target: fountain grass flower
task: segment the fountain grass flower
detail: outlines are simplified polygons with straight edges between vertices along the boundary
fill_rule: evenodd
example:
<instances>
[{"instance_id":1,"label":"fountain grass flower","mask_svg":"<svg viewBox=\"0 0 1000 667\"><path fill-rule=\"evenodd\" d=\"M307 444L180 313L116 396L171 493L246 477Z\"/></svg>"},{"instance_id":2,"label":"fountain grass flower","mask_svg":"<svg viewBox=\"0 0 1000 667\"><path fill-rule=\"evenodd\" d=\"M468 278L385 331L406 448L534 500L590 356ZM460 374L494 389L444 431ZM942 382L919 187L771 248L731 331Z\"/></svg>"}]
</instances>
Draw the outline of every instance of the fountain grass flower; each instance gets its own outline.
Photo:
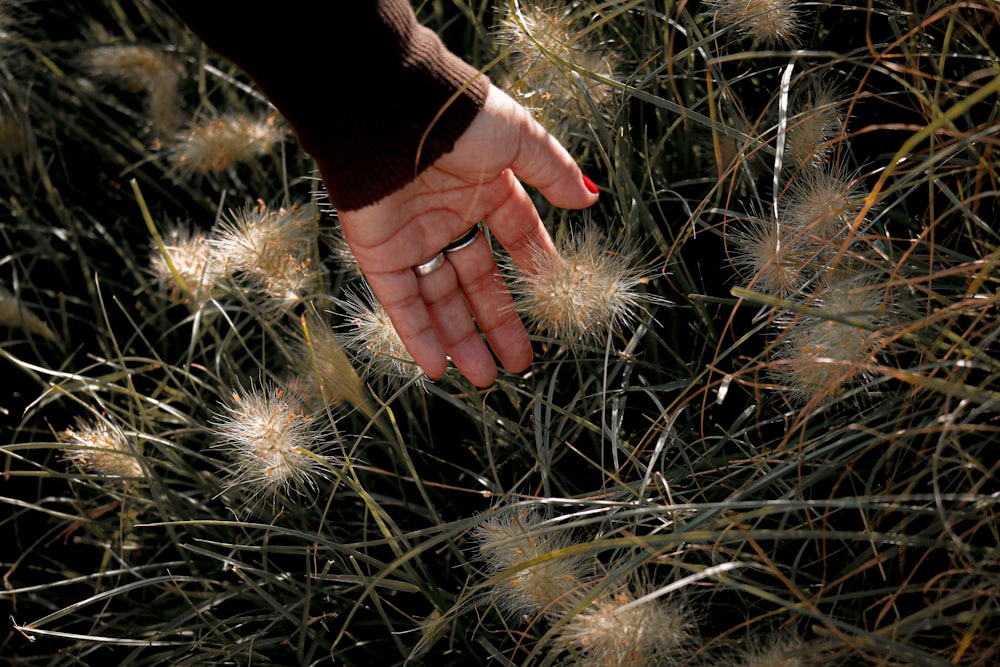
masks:
<instances>
[{"instance_id":1,"label":"fountain grass flower","mask_svg":"<svg viewBox=\"0 0 1000 667\"><path fill-rule=\"evenodd\" d=\"M214 259L241 284L279 308L298 303L318 286L321 275L319 264L313 256L318 232L313 212L309 207L269 208L261 201L254 206L246 206L218 223L210 236L209 242Z\"/></svg>"},{"instance_id":2,"label":"fountain grass flower","mask_svg":"<svg viewBox=\"0 0 1000 667\"><path fill-rule=\"evenodd\" d=\"M229 115L206 121L182 131L168 150L169 159L181 173L206 173L226 170L240 163L253 161L261 156L270 155L277 144L284 140L288 133L275 114L262 118L252 118L241 115Z\"/></svg>"},{"instance_id":3,"label":"fountain grass flower","mask_svg":"<svg viewBox=\"0 0 1000 667\"><path fill-rule=\"evenodd\" d=\"M226 489L238 489L244 494L248 511L254 511L264 500L276 501L279 495L288 496L292 491L301 494L318 491L317 478L326 477L328 465L337 461L323 454L334 434L332 427L325 419L314 419L303 411L297 400L283 390L270 385L259 387L253 386L248 390L239 388L232 391L230 399L215 416L210 426L220 448L225 451L230 460L229 476Z\"/></svg>"},{"instance_id":4,"label":"fountain grass flower","mask_svg":"<svg viewBox=\"0 0 1000 667\"><path fill-rule=\"evenodd\" d=\"M154 129L160 137L172 136L181 125L181 108L179 90L180 70L177 64L164 53L145 46L130 45L96 47L85 52L81 58L84 68L96 76L117 81L129 91L145 93L145 105Z\"/></svg>"},{"instance_id":5,"label":"fountain grass flower","mask_svg":"<svg viewBox=\"0 0 1000 667\"><path fill-rule=\"evenodd\" d=\"M300 322L301 326L293 333L292 358L295 392L312 409L319 412L329 405L348 403L371 417L373 412L366 398L362 382L346 353L339 338L330 326L318 316L302 315Z\"/></svg>"},{"instance_id":6,"label":"fountain grass flower","mask_svg":"<svg viewBox=\"0 0 1000 667\"><path fill-rule=\"evenodd\" d=\"M495 582L491 595L501 610L513 616L527 614L557 618L574 605L585 581L586 554L562 552L575 545L570 532L564 528L548 525L537 510L520 507L511 507L502 509L480 523L472 535L479 548L479 557Z\"/></svg>"},{"instance_id":7,"label":"fountain grass flower","mask_svg":"<svg viewBox=\"0 0 1000 667\"><path fill-rule=\"evenodd\" d=\"M806 245L800 234L789 225L780 222L768 216L750 216L743 225L732 227L727 234L727 239L732 246L731 255L733 264L749 286L765 293L780 296L785 296L799 291L809 278L806 266L808 257Z\"/></svg>"},{"instance_id":8,"label":"fountain grass flower","mask_svg":"<svg viewBox=\"0 0 1000 667\"><path fill-rule=\"evenodd\" d=\"M642 289L657 274L648 267L639 264L636 251L626 242L610 243L595 226L588 226L579 233L568 235L560 245L558 254L554 256L539 250L532 257L533 274L521 274L509 261L504 263L505 272L510 276L510 287L518 310L532 329L563 343L602 343L610 331L616 333L648 314L648 306L667 304L666 300Z\"/></svg>"},{"instance_id":9,"label":"fountain grass flower","mask_svg":"<svg viewBox=\"0 0 1000 667\"><path fill-rule=\"evenodd\" d=\"M888 323L888 311L882 286L872 276L856 275L845 277L841 276L816 292L807 304L819 314L791 314L778 318L775 323L782 332L773 347L772 374L783 386L793 402L802 403L813 399L839 395L845 386L860 383L873 376L873 368L887 341L886 336L880 329Z\"/></svg>"},{"instance_id":10,"label":"fountain grass flower","mask_svg":"<svg viewBox=\"0 0 1000 667\"><path fill-rule=\"evenodd\" d=\"M794 164L805 166L820 166L828 160L832 150L831 142L842 129L845 123L837 89L828 80L821 77L813 77L805 92L797 94L793 101L794 116L790 118L787 130L785 153Z\"/></svg>"},{"instance_id":11,"label":"fountain grass flower","mask_svg":"<svg viewBox=\"0 0 1000 667\"><path fill-rule=\"evenodd\" d=\"M682 606L660 598L638 595L627 585L599 596L578 612L559 630L559 635L574 659L574 663L583 667L630 666L638 667L679 664L679 658L687 652L682 647L690 641L690 615Z\"/></svg>"},{"instance_id":12,"label":"fountain grass flower","mask_svg":"<svg viewBox=\"0 0 1000 667\"><path fill-rule=\"evenodd\" d=\"M211 297L213 293L223 287L226 275L222 264L211 254L211 245L206 235L181 225L172 225L162 234L164 244L162 249L154 247L150 260L149 270L163 290L174 300L193 298L196 303L200 303Z\"/></svg>"},{"instance_id":13,"label":"fountain grass flower","mask_svg":"<svg viewBox=\"0 0 1000 667\"><path fill-rule=\"evenodd\" d=\"M419 380L425 377L422 370L411 357L388 315L365 282L361 288L346 290L343 298L338 300L345 323L337 335L343 347L355 354L364 367L363 376L368 377L380 377L391 382Z\"/></svg>"},{"instance_id":14,"label":"fountain grass flower","mask_svg":"<svg viewBox=\"0 0 1000 667\"><path fill-rule=\"evenodd\" d=\"M140 454L135 438L107 419L96 419L77 418L75 428L68 428L60 435L60 439L67 444L64 458L77 464L87 471L101 476L117 478L142 478L144 474L138 458Z\"/></svg>"},{"instance_id":15,"label":"fountain grass flower","mask_svg":"<svg viewBox=\"0 0 1000 667\"><path fill-rule=\"evenodd\" d=\"M574 15L574 6L535 1L500 4L496 41L509 53L509 62L514 78L509 87L512 94L555 136L570 147L589 133L588 124L594 107L602 108L614 100L613 87L582 74L577 78L572 72L593 73L609 79L615 79L620 56L598 33Z\"/></svg>"},{"instance_id":16,"label":"fountain grass flower","mask_svg":"<svg viewBox=\"0 0 1000 667\"><path fill-rule=\"evenodd\" d=\"M793 0L706 0L705 5L713 17L717 28L732 29L740 39L749 39L755 48L761 46L772 48L780 44L791 45L796 44L800 21Z\"/></svg>"}]
</instances>

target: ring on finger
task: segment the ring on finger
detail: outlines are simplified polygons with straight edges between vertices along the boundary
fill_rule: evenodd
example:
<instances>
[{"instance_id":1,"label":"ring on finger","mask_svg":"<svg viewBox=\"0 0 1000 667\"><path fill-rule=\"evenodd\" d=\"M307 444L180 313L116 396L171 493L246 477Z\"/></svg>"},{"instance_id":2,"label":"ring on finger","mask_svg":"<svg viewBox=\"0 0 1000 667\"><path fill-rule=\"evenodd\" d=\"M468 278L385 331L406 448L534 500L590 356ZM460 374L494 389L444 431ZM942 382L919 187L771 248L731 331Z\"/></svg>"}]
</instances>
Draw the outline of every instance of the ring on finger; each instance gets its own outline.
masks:
<instances>
[{"instance_id":1,"label":"ring on finger","mask_svg":"<svg viewBox=\"0 0 1000 667\"><path fill-rule=\"evenodd\" d=\"M413 267L414 272L421 277L429 275L443 266L445 260L444 251L441 251L429 260Z\"/></svg>"},{"instance_id":2,"label":"ring on finger","mask_svg":"<svg viewBox=\"0 0 1000 667\"><path fill-rule=\"evenodd\" d=\"M467 247L474 243L478 236L480 231L480 226L478 223L442 249L442 253L450 253L458 251Z\"/></svg>"}]
</instances>

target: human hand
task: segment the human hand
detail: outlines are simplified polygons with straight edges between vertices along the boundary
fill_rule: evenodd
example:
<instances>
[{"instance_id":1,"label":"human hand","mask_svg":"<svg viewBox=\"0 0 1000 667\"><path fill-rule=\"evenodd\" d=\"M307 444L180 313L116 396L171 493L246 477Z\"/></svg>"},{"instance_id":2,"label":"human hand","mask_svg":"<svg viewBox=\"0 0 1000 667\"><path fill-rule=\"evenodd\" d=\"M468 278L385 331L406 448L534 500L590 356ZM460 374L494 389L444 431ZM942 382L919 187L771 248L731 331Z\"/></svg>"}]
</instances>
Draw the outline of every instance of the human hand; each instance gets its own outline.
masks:
<instances>
[{"instance_id":1,"label":"human hand","mask_svg":"<svg viewBox=\"0 0 1000 667\"><path fill-rule=\"evenodd\" d=\"M521 372L531 364L533 354L528 335L516 312L485 235L479 234L470 245L445 253L438 269L431 263L443 249L481 220L526 275L533 273L532 257L557 251L521 181L535 187L556 207L580 209L597 202L597 188L584 176L566 150L534 120L522 106L492 85L484 106L450 152L442 156L412 182L371 206L338 214L344 236L366 278L415 362L434 380L447 370L447 357L475 386L486 387L496 379L498 366L479 333L480 329L500 362L510 372ZM429 269L416 274L421 264Z\"/></svg>"}]
</instances>

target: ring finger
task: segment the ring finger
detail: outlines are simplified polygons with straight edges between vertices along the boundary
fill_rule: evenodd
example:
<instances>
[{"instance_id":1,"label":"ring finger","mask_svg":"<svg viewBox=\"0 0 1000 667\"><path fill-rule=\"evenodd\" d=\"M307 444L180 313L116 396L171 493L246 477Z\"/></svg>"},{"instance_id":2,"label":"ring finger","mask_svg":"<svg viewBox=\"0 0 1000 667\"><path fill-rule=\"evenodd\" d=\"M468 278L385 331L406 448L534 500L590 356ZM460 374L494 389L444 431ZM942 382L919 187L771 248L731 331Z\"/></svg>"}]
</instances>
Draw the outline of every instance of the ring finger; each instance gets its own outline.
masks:
<instances>
[{"instance_id":1,"label":"ring finger","mask_svg":"<svg viewBox=\"0 0 1000 667\"><path fill-rule=\"evenodd\" d=\"M481 387L489 386L495 379L497 371L495 362L479 333L470 313L459 277L460 271L453 265L449 256L441 267L428 274L418 278L419 288L431 320L445 351L451 358L456 367L474 384ZM470 247L459 252L470 251Z\"/></svg>"}]
</instances>

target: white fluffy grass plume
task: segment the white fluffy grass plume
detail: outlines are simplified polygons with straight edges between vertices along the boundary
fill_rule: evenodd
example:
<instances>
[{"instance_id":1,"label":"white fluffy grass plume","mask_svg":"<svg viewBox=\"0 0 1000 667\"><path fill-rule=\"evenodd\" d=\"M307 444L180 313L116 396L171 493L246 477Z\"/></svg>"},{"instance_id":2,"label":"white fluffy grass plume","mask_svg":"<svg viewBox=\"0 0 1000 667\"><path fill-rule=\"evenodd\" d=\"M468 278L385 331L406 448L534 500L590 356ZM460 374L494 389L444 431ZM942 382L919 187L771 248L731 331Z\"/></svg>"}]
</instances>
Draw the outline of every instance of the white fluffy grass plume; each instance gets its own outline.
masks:
<instances>
[{"instance_id":1,"label":"white fluffy grass plume","mask_svg":"<svg viewBox=\"0 0 1000 667\"><path fill-rule=\"evenodd\" d=\"M313 211L310 207L270 208L259 201L256 206L248 206L231 214L229 218L218 223L210 238L214 259L243 286L278 308L299 303L316 288L320 281L321 269L314 256L318 233Z\"/></svg>"},{"instance_id":2,"label":"white fluffy grass plume","mask_svg":"<svg viewBox=\"0 0 1000 667\"><path fill-rule=\"evenodd\" d=\"M656 272L639 262L636 251L626 243L613 243L607 240L595 226L587 226L579 233L567 235L560 245L558 256L552 256L540 250L535 252L531 261L534 271L531 275L521 274L508 262L504 268L511 277L510 286L518 310L533 330L563 343L603 343L610 332L617 333L648 314L648 306L667 303L663 298L645 291L644 287Z\"/></svg>"},{"instance_id":3,"label":"white fluffy grass plume","mask_svg":"<svg viewBox=\"0 0 1000 667\"><path fill-rule=\"evenodd\" d=\"M584 569L585 554L562 553L574 544L571 534L566 529L547 523L539 511L520 507L509 507L500 510L479 524L473 533L473 538L478 545L480 558L495 582L492 592L493 599L501 610L513 616L528 614L557 618L574 604L585 580Z\"/></svg>"},{"instance_id":4,"label":"white fluffy grass plume","mask_svg":"<svg viewBox=\"0 0 1000 667\"><path fill-rule=\"evenodd\" d=\"M117 478L139 478L143 476L143 471L138 459L139 453L135 437L128 434L121 428L105 419L93 419L77 418L75 428L68 428L60 435L60 439L67 445L64 455L66 459L76 463L88 472L101 476Z\"/></svg>"},{"instance_id":5,"label":"white fluffy grass plume","mask_svg":"<svg viewBox=\"0 0 1000 667\"><path fill-rule=\"evenodd\" d=\"M755 48L761 46L771 48L782 44L790 46L796 44L800 21L793 0L706 0L706 5L715 20L714 29L728 28L733 31L739 38L749 40Z\"/></svg>"},{"instance_id":6,"label":"white fluffy grass plume","mask_svg":"<svg viewBox=\"0 0 1000 667\"><path fill-rule=\"evenodd\" d=\"M343 347L352 352L363 366L363 375L367 377L380 378L391 383L418 380L425 377L422 370L411 357L390 318L367 284L363 283L362 288L345 290L344 297L337 301L343 312L344 325L337 336Z\"/></svg>"},{"instance_id":7,"label":"white fluffy grass plume","mask_svg":"<svg viewBox=\"0 0 1000 667\"><path fill-rule=\"evenodd\" d=\"M248 162L272 153L276 145L284 139L287 132L275 115L259 118L253 118L241 115L229 115L205 121L189 128L178 134L173 144L168 149L169 159L181 173L207 173L226 170L241 163Z\"/></svg>"},{"instance_id":8,"label":"white fluffy grass plume","mask_svg":"<svg viewBox=\"0 0 1000 667\"><path fill-rule=\"evenodd\" d=\"M690 639L689 630L690 616L682 606L656 597L636 593L627 585L618 590L599 596L573 617L560 630L560 637L573 657L574 663L583 667L654 667L678 664L680 658L687 653L683 647Z\"/></svg>"},{"instance_id":9,"label":"white fluffy grass plume","mask_svg":"<svg viewBox=\"0 0 1000 667\"><path fill-rule=\"evenodd\" d=\"M303 411L300 405L281 389L267 385L246 390L240 388L232 391L230 400L224 403L210 425L219 447L225 451L231 462L227 489L237 488L243 493L248 511L255 511L262 502L268 500L274 503L279 495L288 496L292 491L301 494L318 491L317 479L325 478L329 466L337 461L323 454L334 436L332 426L324 419L314 419Z\"/></svg>"}]
</instances>

